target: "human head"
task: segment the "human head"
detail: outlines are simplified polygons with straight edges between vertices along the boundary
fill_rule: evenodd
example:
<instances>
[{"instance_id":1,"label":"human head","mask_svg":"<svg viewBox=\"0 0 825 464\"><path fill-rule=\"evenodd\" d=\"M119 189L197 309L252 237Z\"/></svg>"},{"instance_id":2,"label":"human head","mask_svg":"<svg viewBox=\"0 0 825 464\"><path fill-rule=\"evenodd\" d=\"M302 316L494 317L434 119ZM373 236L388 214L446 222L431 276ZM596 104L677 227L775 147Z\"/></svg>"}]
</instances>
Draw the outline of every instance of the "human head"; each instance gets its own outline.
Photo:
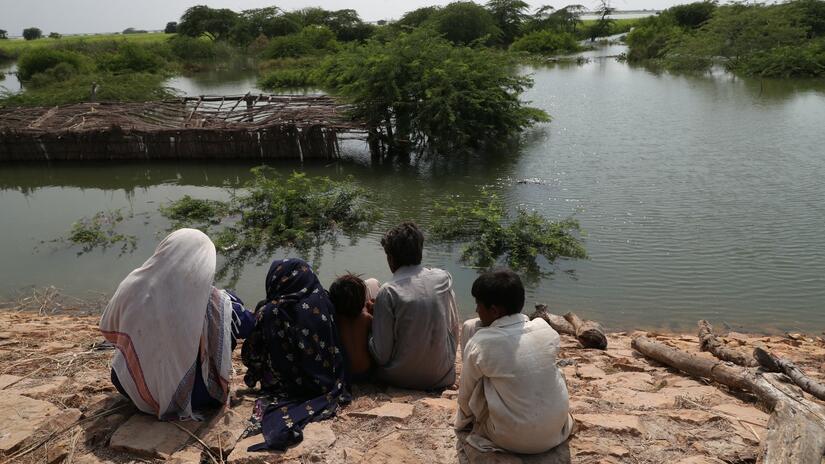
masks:
<instances>
[{"instance_id":1,"label":"human head","mask_svg":"<svg viewBox=\"0 0 825 464\"><path fill-rule=\"evenodd\" d=\"M317 287L320 287L317 277L312 270L310 265L301 259L293 258L278 260L273 261L267 274L266 281L267 300L275 300L284 298L296 300L306 296Z\"/></svg>"},{"instance_id":2,"label":"human head","mask_svg":"<svg viewBox=\"0 0 825 464\"><path fill-rule=\"evenodd\" d=\"M348 318L353 318L358 316L361 312L364 306L366 299L366 286L363 280L359 276L348 273L348 274L338 277L329 288L329 292L330 298L335 308L336 314L342 315Z\"/></svg>"},{"instance_id":3,"label":"human head","mask_svg":"<svg viewBox=\"0 0 825 464\"><path fill-rule=\"evenodd\" d=\"M384 236L381 240L381 244L384 249L391 272L395 272L399 267L410 265L419 265L422 260L424 236L416 224L412 222L404 222L386 232Z\"/></svg>"},{"instance_id":4,"label":"human head","mask_svg":"<svg viewBox=\"0 0 825 464\"><path fill-rule=\"evenodd\" d=\"M487 326L500 317L521 312L525 299L525 290L520 278L515 272L506 268L502 268L483 273L474 281L471 292L476 301L476 309L483 325Z\"/></svg>"}]
</instances>

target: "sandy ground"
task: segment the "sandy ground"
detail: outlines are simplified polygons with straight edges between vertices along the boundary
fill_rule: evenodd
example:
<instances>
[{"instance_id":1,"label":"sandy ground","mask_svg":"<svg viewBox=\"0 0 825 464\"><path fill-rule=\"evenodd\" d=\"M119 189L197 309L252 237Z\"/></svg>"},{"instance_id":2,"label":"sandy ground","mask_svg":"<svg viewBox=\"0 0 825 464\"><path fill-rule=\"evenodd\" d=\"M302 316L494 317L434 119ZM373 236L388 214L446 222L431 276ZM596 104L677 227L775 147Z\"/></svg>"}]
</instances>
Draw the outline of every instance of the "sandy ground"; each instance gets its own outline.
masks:
<instances>
[{"instance_id":1,"label":"sandy ground","mask_svg":"<svg viewBox=\"0 0 825 464\"><path fill-rule=\"evenodd\" d=\"M333 419L308 427L304 443L284 453L248 453L245 448L259 439L247 439L236 446L256 394L243 387L243 370L236 348L231 409L204 421L181 424L160 423L137 412L129 403L121 399L110 384L108 364L113 351L97 347L102 341L95 316L43 315L28 312L0 311L0 463L61 462L88 464L103 462L250 463L254 462L405 463L455 462L550 463L755 463L768 416L750 396L679 373L645 359L630 348L631 338L644 332L610 334L608 351L585 350L572 337L564 336L558 364L565 374L571 397L571 408L579 429L568 442L549 453L532 456L501 454L484 455L474 452L452 428L456 391L419 392L372 385L354 387L354 400ZM795 362L815 379L825 380L825 339L797 334L766 336L729 333L722 339L731 347L749 351L758 343ZM645 334L663 343L692 352L700 351L695 334Z\"/></svg>"}]
</instances>

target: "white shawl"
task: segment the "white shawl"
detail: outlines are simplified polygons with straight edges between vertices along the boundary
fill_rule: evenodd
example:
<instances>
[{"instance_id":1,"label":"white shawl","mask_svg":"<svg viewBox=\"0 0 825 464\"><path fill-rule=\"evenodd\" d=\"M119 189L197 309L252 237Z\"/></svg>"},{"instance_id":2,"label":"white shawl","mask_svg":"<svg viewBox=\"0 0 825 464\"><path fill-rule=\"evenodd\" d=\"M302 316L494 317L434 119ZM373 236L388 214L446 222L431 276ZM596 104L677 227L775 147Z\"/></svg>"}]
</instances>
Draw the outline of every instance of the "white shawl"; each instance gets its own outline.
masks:
<instances>
[{"instance_id":1,"label":"white shawl","mask_svg":"<svg viewBox=\"0 0 825 464\"><path fill-rule=\"evenodd\" d=\"M123 388L138 408L161 419L192 418L191 397L199 353L203 377L211 396L224 403L227 399L231 367L231 303L225 293L212 287L216 264L215 246L204 233L194 229L180 229L167 236L158 246L153 255L139 268L131 272L120 284L104 312L99 325L104 337L118 348L113 361L113 368Z\"/></svg>"}]
</instances>

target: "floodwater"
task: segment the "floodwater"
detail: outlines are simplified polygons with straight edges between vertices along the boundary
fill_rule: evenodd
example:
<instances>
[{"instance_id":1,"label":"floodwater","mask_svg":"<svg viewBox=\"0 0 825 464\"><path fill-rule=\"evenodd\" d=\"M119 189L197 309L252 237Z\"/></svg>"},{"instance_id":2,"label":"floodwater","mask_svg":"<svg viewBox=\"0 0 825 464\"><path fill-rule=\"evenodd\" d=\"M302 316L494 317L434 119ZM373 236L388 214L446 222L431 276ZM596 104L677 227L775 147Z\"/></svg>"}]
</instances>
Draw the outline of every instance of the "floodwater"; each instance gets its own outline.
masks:
<instances>
[{"instance_id":1,"label":"floodwater","mask_svg":"<svg viewBox=\"0 0 825 464\"><path fill-rule=\"evenodd\" d=\"M659 73L597 56L620 53L622 46L589 53L592 62L524 70L532 74L536 85L525 97L551 114L554 122L527 131L517 145L485 157L420 160L371 165L366 147L358 141L345 146L343 161L323 165L274 164L282 173L298 170L335 177L352 176L377 196L384 218L369 235L310 253L324 284L348 270L384 279L390 277L379 242L381 232L398 220L410 218L427 225L432 202L455 194L471 199L482 185L496 184L510 206L523 205L553 218L576 217L583 227L590 260L560 262L553 276L529 285L528 306L541 301L557 312L576 311L613 329L652 328L693 330L697 319L706 318L719 325L754 331L804 330L810 332L825 329L825 106L825 84L802 80L766 81L739 79L722 73L694 76ZM186 195L224 199L223 182L248 179L249 163L149 163L105 164L21 164L0 166L0 297L10 298L28 286L54 285L71 294L112 293L120 280L150 255L167 224L156 212L159 205ZM73 221L101 210L118 209L134 214L120 230L138 237L137 251L121 256L113 249L82 254L59 243L45 243L67 233ZM462 315L470 317L475 309L469 291L477 272L458 261L460 247L427 244L425 262L451 271ZM264 295L265 265L248 264L236 288L251 305ZM232 82L211 83L205 90L193 79L188 93L199 94L232 87ZM241 78L230 93L246 93L254 83Z\"/></svg>"}]
</instances>

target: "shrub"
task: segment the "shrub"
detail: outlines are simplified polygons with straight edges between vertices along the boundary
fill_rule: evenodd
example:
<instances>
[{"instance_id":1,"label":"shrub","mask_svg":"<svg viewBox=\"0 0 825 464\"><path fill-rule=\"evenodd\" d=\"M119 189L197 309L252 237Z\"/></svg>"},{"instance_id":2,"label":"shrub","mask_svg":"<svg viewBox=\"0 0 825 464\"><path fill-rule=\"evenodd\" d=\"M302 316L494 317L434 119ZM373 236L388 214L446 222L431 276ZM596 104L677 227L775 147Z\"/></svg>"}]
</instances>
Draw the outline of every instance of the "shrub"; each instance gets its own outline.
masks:
<instances>
[{"instance_id":1,"label":"shrub","mask_svg":"<svg viewBox=\"0 0 825 464\"><path fill-rule=\"evenodd\" d=\"M338 49L338 44L335 38L335 34L328 28L321 26L307 26L300 33L284 36L272 38L262 54L264 58L274 59L285 58L295 58L312 54L323 54Z\"/></svg>"},{"instance_id":2,"label":"shrub","mask_svg":"<svg viewBox=\"0 0 825 464\"><path fill-rule=\"evenodd\" d=\"M22 34L25 40L29 41L30 40L34 40L38 39L42 37L42 33L41 29L35 27L31 27L23 30Z\"/></svg>"},{"instance_id":3,"label":"shrub","mask_svg":"<svg viewBox=\"0 0 825 464\"><path fill-rule=\"evenodd\" d=\"M88 59L78 53L59 50L53 48L40 47L27 50L22 53L18 62L18 76L21 81L29 81L35 74L45 72L61 63L66 63L71 66L76 70L84 69L88 68Z\"/></svg>"},{"instance_id":4,"label":"shrub","mask_svg":"<svg viewBox=\"0 0 825 464\"><path fill-rule=\"evenodd\" d=\"M176 35L168 40L172 54L179 59L185 61L204 61L228 59L233 55L234 51L229 45L221 42L217 42L202 38L196 38L183 35Z\"/></svg>"},{"instance_id":5,"label":"shrub","mask_svg":"<svg viewBox=\"0 0 825 464\"><path fill-rule=\"evenodd\" d=\"M173 96L168 89L162 86L165 77L157 74L134 73L116 75L108 74L82 74L76 75L64 81L51 82L41 87L29 88L23 92L11 95L4 99L0 100L0 105L13 106L50 106L80 102L89 101L91 88L93 83L98 84L97 101L147 101L167 99Z\"/></svg>"},{"instance_id":6,"label":"shrub","mask_svg":"<svg viewBox=\"0 0 825 464\"><path fill-rule=\"evenodd\" d=\"M141 45L125 41L120 44L115 53L102 56L98 61L98 67L103 70L114 72L122 72L126 71L139 72L157 72L163 68L164 64L161 57L157 53L150 50L150 46Z\"/></svg>"},{"instance_id":7,"label":"shrub","mask_svg":"<svg viewBox=\"0 0 825 464\"><path fill-rule=\"evenodd\" d=\"M533 32L522 36L513 43L510 48L513 51L547 55L579 52L582 48L573 34L564 32L557 32L546 30Z\"/></svg>"},{"instance_id":8,"label":"shrub","mask_svg":"<svg viewBox=\"0 0 825 464\"><path fill-rule=\"evenodd\" d=\"M259 87L265 89L298 88L303 88L312 86L316 84L312 74L311 70L304 68L288 68L275 70L260 78L258 82Z\"/></svg>"}]
</instances>

